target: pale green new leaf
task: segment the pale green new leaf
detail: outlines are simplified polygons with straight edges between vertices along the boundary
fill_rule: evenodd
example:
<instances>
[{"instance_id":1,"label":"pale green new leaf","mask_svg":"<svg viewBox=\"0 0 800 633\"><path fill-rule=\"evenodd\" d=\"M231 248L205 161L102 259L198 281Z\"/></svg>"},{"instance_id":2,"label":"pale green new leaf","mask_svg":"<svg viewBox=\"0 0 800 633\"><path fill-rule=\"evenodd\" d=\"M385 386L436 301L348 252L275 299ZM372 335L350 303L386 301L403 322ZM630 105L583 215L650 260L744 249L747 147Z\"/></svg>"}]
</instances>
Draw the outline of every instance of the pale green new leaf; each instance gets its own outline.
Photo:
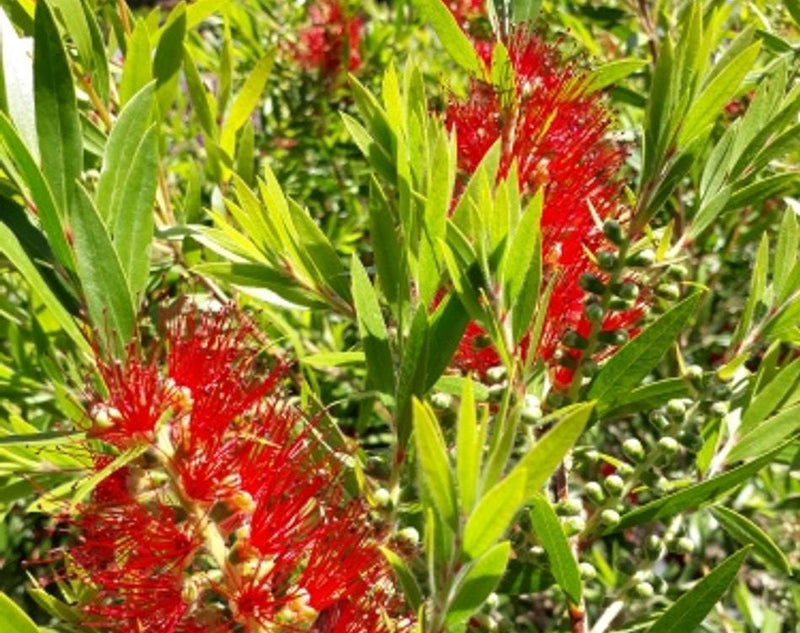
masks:
<instances>
[{"instance_id":1,"label":"pale green new leaf","mask_svg":"<svg viewBox=\"0 0 800 633\"><path fill-rule=\"evenodd\" d=\"M39 628L28 616L17 603L12 600L4 593L0 593L0 620L3 624L4 630L15 633L39 633Z\"/></svg>"},{"instance_id":2,"label":"pale green new leaf","mask_svg":"<svg viewBox=\"0 0 800 633\"><path fill-rule=\"evenodd\" d=\"M413 402L413 421L415 444L420 472L420 480L435 510L445 523L455 530L457 523L457 514L455 488L448 458L446 444L435 415L428 405L421 402L415 398Z\"/></svg>"},{"instance_id":3,"label":"pale green new leaf","mask_svg":"<svg viewBox=\"0 0 800 633\"><path fill-rule=\"evenodd\" d=\"M473 75L478 76L483 72L483 65L474 47L447 6L439 0L412 0L413 5L421 15L422 19L433 27L450 56L456 62Z\"/></svg>"},{"instance_id":4,"label":"pale green new leaf","mask_svg":"<svg viewBox=\"0 0 800 633\"><path fill-rule=\"evenodd\" d=\"M478 559L466 565L463 569L455 587L455 594L450 602L445 622L451 627L464 621L480 607L499 582L505 570L511 549L509 541L504 541L494 546Z\"/></svg>"}]
</instances>

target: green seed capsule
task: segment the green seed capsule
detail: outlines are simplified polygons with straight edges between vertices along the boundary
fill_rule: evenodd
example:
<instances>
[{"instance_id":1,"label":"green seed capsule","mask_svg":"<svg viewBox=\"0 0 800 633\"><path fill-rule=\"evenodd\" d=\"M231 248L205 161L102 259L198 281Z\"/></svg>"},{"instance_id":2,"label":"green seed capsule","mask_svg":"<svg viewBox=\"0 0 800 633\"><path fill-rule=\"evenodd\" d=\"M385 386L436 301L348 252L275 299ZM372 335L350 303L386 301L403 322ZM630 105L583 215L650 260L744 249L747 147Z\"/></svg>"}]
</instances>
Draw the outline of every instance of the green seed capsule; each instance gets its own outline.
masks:
<instances>
[{"instance_id":1,"label":"green seed capsule","mask_svg":"<svg viewBox=\"0 0 800 633\"><path fill-rule=\"evenodd\" d=\"M589 343L587 339L581 336L573 329L568 329L562 337L561 341L564 346L574 349L586 349Z\"/></svg>"},{"instance_id":2,"label":"green seed capsule","mask_svg":"<svg viewBox=\"0 0 800 633\"><path fill-rule=\"evenodd\" d=\"M638 285L632 281L625 281L614 286L614 293L620 298L628 300L634 300L639 296L640 290Z\"/></svg>"},{"instance_id":3,"label":"green seed capsule","mask_svg":"<svg viewBox=\"0 0 800 633\"><path fill-rule=\"evenodd\" d=\"M603 233L611 242L618 246L624 243L624 238L621 226L617 220L609 219L603 223Z\"/></svg>"},{"instance_id":4,"label":"green seed capsule","mask_svg":"<svg viewBox=\"0 0 800 633\"><path fill-rule=\"evenodd\" d=\"M601 305L594 303L590 303L585 306L584 311L587 318L588 319L593 322L600 322L603 320L605 313Z\"/></svg>"},{"instance_id":5,"label":"green seed capsule","mask_svg":"<svg viewBox=\"0 0 800 633\"><path fill-rule=\"evenodd\" d=\"M567 536L572 536L581 532L582 532L586 525L585 520L579 516L573 516L565 519L562 524L564 531Z\"/></svg>"},{"instance_id":6,"label":"green seed capsule","mask_svg":"<svg viewBox=\"0 0 800 633\"><path fill-rule=\"evenodd\" d=\"M597 363L590 359L586 359L581 366L581 374L586 377L591 378L595 376L599 372L599 367Z\"/></svg>"},{"instance_id":7,"label":"green seed capsule","mask_svg":"<svg viewBox=\"0 0 800 633\"><path fill-rule=\"evenodd\" d=\"M579 284L582 289L597 295L603 295L606 291L606 286L600 278L591 273L584 272L580 275Z\"/></svg>"},{"instance_id":8,"label":"green seed capsule","mask_svg":"<svg viewBox=\"0 0 800 633\"><path fill-rule=\"evenodd\" d=\"M678 264L670 265L667 272L670 277L678 281L685 279L688 275L688 270L686 266Z\"/></svg>"},{"instance_id":9,"label":"green seed capsule","mask_svg":"<svg viewBox=\"0 0 800 633\"><path fill-rule=\"evenodd\" d=\"M555 509L558 514L564 516L575 516L580 514L583 508L583 507L580 501L576 499L564 499L557 504Z\"/></svg>"},{"instance_id":10,"label":"green seed capsule","mask_svg":"<svg viewBox=\"0 0 800 633\"><path fill-rule=\"evenodd\" d=\"M636 574L637 568L634 562L629 558L625 556L618 559L615 564L616 569L622 573L628 576L632 576Z\"/></svg>"},{"instance_id":11,"label":"green seed capsule","mask_svg":"<svg viewBox=\"0 0 800 633\"><path fill-rule=\"evenodd\" d=\"M407 527L402 529L397 532L396 537L401 541L408 545L415 546L419 544L419 539L420 539L418 531L413 527Z\"/></svg>"},{"instance_id":12,"label":"green seed capsule","mask_svg":"<svg viewBox=\"0 0 800 633\"><path fill-rule=\"evenodd\" d=\"M619 259L616 253L605 250L600 250L596 255L598 264L602 271L612 271L616 270L619 264Z\"/></svg>"},{"instance_id":13,"label":"green seed capsule","mask_svg":"<svg viewBox=\"0 0 800 633\"><path fill-rule=\"evenodd\" d=\"M615 346L621 346L628 342L629 337L627 331L620 329L616 329L614 330L598 332L598 340L604 343Z\"/></svg>"},{"instance_id":14,"label":"green seed capsule","mask_svg":"<svg viewBox=\"0 0 800 633\"><path fill-rule=\"evenodd\" d=\"M694 551L695 547L694 542L687 537L680 537L673 543L673 548L676 552L684 554L690 554Z\"/></svg>"},{"instance_id":15,"label":"green seed capsule","mask_svg":"<svg viewBox=\"0 0 800 633\"><path fill-rule=\"evenodd\" d=\"M686 416L686 406L683 401L676 399L668 401L666 409L668 417L674 422L682 422Z\"/></svg>"},{"instance_id":16,"label":"green seed capsule","mask_svg":"<svg viewBox=\"0 0 800 633\"><path fill-rule=\"evenodd\" d=\"M680 296L680 288L677 284L671 283L661 284L656 287L654 292L658 296L665 299L672 300L677 300Z\"/></svg>"}]
</instances>

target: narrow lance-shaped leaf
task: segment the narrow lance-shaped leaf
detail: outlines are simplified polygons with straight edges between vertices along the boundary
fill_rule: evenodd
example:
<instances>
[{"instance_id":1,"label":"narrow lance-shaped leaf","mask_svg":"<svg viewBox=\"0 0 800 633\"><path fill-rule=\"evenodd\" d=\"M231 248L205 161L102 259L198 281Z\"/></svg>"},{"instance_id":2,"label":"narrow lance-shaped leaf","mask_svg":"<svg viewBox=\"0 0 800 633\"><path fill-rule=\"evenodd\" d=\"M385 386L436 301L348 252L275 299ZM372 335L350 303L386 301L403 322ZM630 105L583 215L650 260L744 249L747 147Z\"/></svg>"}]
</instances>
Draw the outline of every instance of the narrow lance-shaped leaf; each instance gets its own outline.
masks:
<instances>
[{"instance_id":1,"label":"narrow lance-shaped leaf","mask_svg":"<svg viewBox=\"0 0 800 633\"><path fill-rule=\"evenodd\" d=\"M150 250L154 229L153 209L158 179L158 144L156 130L154 124L146 131L130 161L128 173L121 187L119 200L121 207L114 212L113 241L129 285L132 297L139 298L146 287L150 264Z\"/></svg>"},{"instance_id":2,"label":"narrow lance-shaped leaf","mask_svg":"<svg viewBox=\"0 0 800 633\"><path fill-rule=\"evenodd\" d=\"M607 530L608 533L615 532L639 525L674 516L689 509L713 502L759 471L772 461L774 456L786 448L785 442L759 458L725 473L643 505L623 515L620 523L616 526Z\"/></svg>"},{"instance_id":3,"label":"narrow lance-shaped leaf","mask_svg":"<svg viewBox=\"0 0 800 633\"><path fill-rule=\"evenodd\" d=\"M552 474L583 431L595 407L595 402L591 401L568 406L553 413L550 417L558 421L545 435L540 438L527 454L523 457L515 468L524 469L527 473L525 488L525 498L527 499L538 491Z\"/></svg>"},{"instance_id":4,"label":"narrow lance-shaped leaf","mask_svg":"<svg viewBox=\"0 0 800 633\"><path fill-rule=\"evenodd\" d=\"M220 145L229 156L233 156L236 134L249 118L257 106L272 68L275 56L273 50L258 61L233 101L224 123L221 135Z\"/></svg>"},{"instance_id":5,"label":"narrow lance-shaped leaf","mask_svg":"<svg viewBox=\"0 0 800 633\"><path fill-rule=\"evenodd\" d=\"M73 227L78 276L81 282L90 317L94 325L112 348L118 349L132 336L134 321L134 308L129 288L119 258L108 233L90 197L82 186L76 184L78 193L73 214Z\"/></svg>"},{"instance_id":6,"label":"narrow lance-shaped leaf","mask_svg":"<svg viewBox=\"0 0 800 633\"><path fill-rule=\"evenodd\" d=\"M161 115L165 117L170 108L177 85L178 75L183 57L183 42L186 32L186 17L185 6L181 2L170 14L160 36L153 61L153 75L157 83L157 99Z\"/></svg>"},{"instance_id":7,"label":"narrow lance-shaped leaf","mask_svg":"<svg viewBox=\"0 0 800 633\"><path fill-rule=\"evenodd\" d=\"M621 349L605 364L589 389L587 397L598 401L598 410L602 414L603 410L608 408L621 396L638 385L641 381L656 365L664 354L674 343L677 337L691 317L695 315L701 295L695 293L672 308Z\"/></svg>"},{"instance_id":8,"label":"narrow lance-shaped leaf","mask_svg":"<svg viewBox=\"0 0 800 633\"><path fill-rule=\"evenodd\" d=\"M721 599L736 576L750 548L744 548L728 558L719 565L688 592L683 595L663 614L649 630L648 633L684 633L695 630L702 622L717 602Z\"/></svg>"},{"instance_id":9,"label":"narrow lance-shaped leaf","mask_svg":"<svg viewBox=\"0 0 800 633\"><path fill-rule=\"evenodd\" d=\"M147 24L144 19L138 19L134 24L133 30L127 40L127 47L119 89L120 106L125 106L131 98L153 79L151 64L151 46Z\"/></svg>"},{"instance_id":10,"label":"narrow lance-shaped leaf","mask_svg":"<svg viewBox=\"0 0 800 633\"><path fill-rule=\"evenodd\" d=\"M476 500L478 479L483 439L476 414L473 382L469 376L464 380L457 425L456 470L460 504L462 512L470 512Z\"/></svg>"},{"instance_id":11,"label":"narrow lance-shaped leaf","mask_svg":"<svg viewBox=\"0 0 800 633\"><path fill-rule=\"evenodd\" d=\"M14 27L4 12L0 11L0 39L2 66L2 80L6 107L8 115L38 165L39 159L39 151L34 103L33 70L29 49L30 38L19 37Z\"/></svg>"},{"instance_id":12,"label":"narrow lance-shaped leaf","mask_svg":"<svg viewBox=\"0 0 800 633\"><path fill-rule=\"evenodd\" d=\"M469 39L457 23L455 18L442 0L412 0L412 3L420 13L423 20L430 24L436 32L446 50L455 61L473 75L480 75L483 69L482 63Z\"/></svg>"},{"instance_id":13,"label":"narrow lance-shaped leaf","mask_svg":"<svg viewBox=\"0 0 800 633\"><path fill-rule=\"evenodd\" d=\"M0 593L0 619L7 630L16 633L39 633L39 628L28 616L17 603L16 603L4 593Z\"/></svg>"},{"instance_id":14,"label":"narrow lance-shaped leaf","mask_svg":"<svg viewBox=\"0 0 800 633\"><path fill-rule=\"evenodd\" d=\"M429 406L413 399L413 413L415 444L420 471L420 479L434 508L445 523L455 529L457 521L455 490L452 474L447 456L447 448L437 420Z\"/></svg>"},{"instance_id":15,"label":"narrow lance-shaped leaf","mask_svg":"<svg viewBox=\"0 0 800 633\"><path fill-rule=\"evenodd\" d=\"M755 551L776 569L785 574L791 574L791 566L786 556L777 544L758 526L746 517L724 506L715 506L710 509L714 517L732 537L742 545L752 545Z\"/></svg>"},{"instance_id":16,"label":"narrow lance-shaped leaf","mask_svg":"<svg viewBox=\"0 0 800 633\"><path fill-rule=\"evenodd\" d=\"M20 181L16 183L23 191L27 190L38 212L39 220L53 252L60 264L68 270L74 269L74 256L66 240L64 220L58 208L57 203L43 174L37 165L32 155L5 114L0 111L0 140L8 154L7 159L5 152L0 152L0 160L7 168L11 175L18 174ZM8 168L8 158L12 161L12 168Z\"/></svg>"},{"instance_id":17,"label":"narrow lance-shaped leaf","mask_svg":"<svg viewBox=\"0 0 800 633\"><path fill-rule=\"evenodd\" d=\"M484 604L485 600L498 584L506 568L511 548L509 541L504 541L494 546L477 560L464 567L465 572L459 580L455 594L449 605L446 622L451 627L463 622Z\"/></svg>"},{"instance_id":18,"label":"narrow lance-shaped leaf","mask_svg":"<svg viewBox=\"0 0 800 633\"><path fill-rule=\"evenodd\" d=\"M470 515L465 526L463 536L463 551L468 558L473 560L483 555L504 534L523 502L527 472L523 469L516 469L483 495Z\"/></svg>"},{"instance_id":19,"label":"narrow lance-shaped leaf","mask_svg":"<svg viewBox=\"0 0 800 633\"><path fill-rule=\"evenodd\" d=\"M155 83L151 82L133 96L123 108L109 135L104 154L101 172L98 182L95 199L98 212L111 227L114 223L117 216L127 204L123 197L123 186L132 168L131 161L146 131L150 125L155 96Z\"/></svg>"},{"instance_id":20,"label":"narrow lance-shaped leaf","mask_svg":"<svg viewBox=\"0 0 800 633\"><path fill-rule=\"evenodd\" d=\"M66 51L63 44L50 7L46 0L36 3L34 42L34 86L36 121L41 159L41 169L56 201L57 208L62 216L66 216L74 189L74 184L81 174L83 162L82 135L71 71Z\"/></svg>"},{"instance_id":21,"label":"narrow lance-shaped leaf","mask_svg":"<svg viewBox=\"0 0 800 633\"><path fill-rule=\"evenodd\" d=\"M551 573L567 595L571 604L579 605L582 595L582 586L579 568L557 515L550 503L543 495L536 493L530 500L531 508L530 517L535 532L548 557Z\"/></svg>"},{"instance_id":22,"label":"narrow lance-shaped leaf","mask_svg":"<svg viewBox=\"0 0 800 633\"><path fill-rule=\"evenodd\" d=\"M386 394L393 394L395 389L394 370L394 364L388 337L388 333L374 289L364 268L356 254L352 259L351 272L352 294L355 305L360 337L366 358L369 379L378 390Z\"/></svg>"}]
</instances>

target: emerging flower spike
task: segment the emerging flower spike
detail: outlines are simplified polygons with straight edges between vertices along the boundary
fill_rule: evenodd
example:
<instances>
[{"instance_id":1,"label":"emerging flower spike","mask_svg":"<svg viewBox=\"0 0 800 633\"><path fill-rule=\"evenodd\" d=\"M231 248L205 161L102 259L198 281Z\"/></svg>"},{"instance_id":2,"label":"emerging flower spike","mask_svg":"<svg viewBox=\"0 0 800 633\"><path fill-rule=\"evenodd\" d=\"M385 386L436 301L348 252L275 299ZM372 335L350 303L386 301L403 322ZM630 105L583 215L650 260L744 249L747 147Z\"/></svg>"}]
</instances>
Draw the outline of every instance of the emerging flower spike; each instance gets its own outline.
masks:
<instances>
[{"instance_id":1,"label":"emerging flower spike","mask_svg":"<svg viewBox=\"0 0 800 633\"><path fill-rule=\"evenodd\" d=\"M277 386L283 370L267 370L267 361L254 336L255 330L231 307L210 314L192 308L183 312L168 326L163 349L143 350L132 344L123 363L99 362L108 395L95 395L91 408L96 472L110 466L114 450L129 449L137 456L105 478L70 517L77 539L66 551L68 574L90 587L90 601L83 606L84 626L106 632L191 633L276 632L361 633L406 631L412 624L379 547L384 539L371 520L369 509L361 500L348 498L341 485L343 467L313 426L282 400Z\"/></svg>"},{"instance_id":2,"label":"emerging flower spike","mask_svg":"<svg viewBox=\"0 0 800 633\"><path fill-rule=\"evenodd\" d=\"M338 78L342 72L355 71L360 67L361 61L359 45L363 23L360 17L349 14L338 0L317 0L308 8L308 24L302 28L298 35L298 42L294 51L296 60L307 70L315 70L327 78Z\"/></svg>"},{"instance_id":3,"label":"emerging flower spike","mask_svg":"<svg viewBox=\"0 0 800 633\"><path fill-rule=\"evenodd\" d=\"M617 217L620 212L621 183L618 176L625 159L624 149L608 140L610 115L597 94L587 94L580 89L581 75L573 68L563 64L556 49L525 28L519 28L508 43L509 58L515 74L515 86L513 95L500 95L490 84L474 81L465 100L452 102L446 110L446 124L456 133L459 167L465 177L473 173L487 152L497 141L501 141L500 179L509 175L512 164L516 164L521 192L530 196L542 187L545 199L541 223L545 280L552 280L553 290L541 338L532 351L545 362L574 355L575 351L560 347L561 338L569 329L585 336L592 327L584 312L585 291L579 285L580 274L588 272L599 274L593 257L607 242L597 221ZM492 359L486 348L476 349L470 343L480 333L471 326L457 353L454 363L461 369L474 370L499 362L497 355ZM641 307L624 312L611 313L601 325L601 330L630 329L642 316ZM572 380L572 371L562 367L554 372L556 385L567 386ZM492 50L480 42L475 46L489 69ZM530 343L525 339L520 346L527 349Z\"/></svg>"}]
</instances>

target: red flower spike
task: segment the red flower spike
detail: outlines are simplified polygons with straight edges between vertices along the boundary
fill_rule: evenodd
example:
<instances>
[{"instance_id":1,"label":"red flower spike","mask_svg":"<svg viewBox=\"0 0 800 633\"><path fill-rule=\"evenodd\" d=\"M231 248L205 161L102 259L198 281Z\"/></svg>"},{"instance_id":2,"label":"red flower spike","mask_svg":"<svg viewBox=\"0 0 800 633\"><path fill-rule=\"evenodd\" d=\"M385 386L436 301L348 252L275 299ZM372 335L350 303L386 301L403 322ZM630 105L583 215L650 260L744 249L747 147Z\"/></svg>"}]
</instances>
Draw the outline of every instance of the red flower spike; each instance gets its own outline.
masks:
<instances>
[{"instance_id":1,"label":"red flower spike","mask_svg":"<svg viewBox=\"0 0 800 633\"><path fill-rule=\"evenodd\" d=\"M78 541L66 551L73 571L93 589L94 598L83 608L86 626L111 633L150 631L158 633L223 633L271 630L359 633L402 630L389 621L412 622L393 583L365 505L345 497L339 485L342 465L298 412L282 402L276 390L283 369L267 371L255 330L231 307L211 314L187 309L167 328L164 353L156 349L146 353L130 345L125 363L102 365L110 398L94 397L93 411L112 411L96 435L119 448L144 441L150 445L145 453L109 475L95 489L89 501L79 506L71 519ZM114 459L103 450L94 461L98 473ZM93 442L88 448L96 450L102 442Z\"/></svg>"},{"instance_id":2,"label":"red flower spike","mask_svg":"<svg viewBox=\"0 0 800 633\"><path fill-rule=\"evenodd\" d=\"M359 45L363 23L360 17L349 15L338 0L317 0L308 8L308 24L298 33L298 41L294 53L297 60L306 70L317 70L325 77L336 78L343 72L358 70L361 63Z\"/></svg>"},{"instance_id":3,"label":"red flower spike","mask_svg":"<svg viewBox=\"0 0 800 633\"><path fill-rule=\"evenodd\" d=\"M588 334L592 326L582 312L586 293L578 284L582 272L599 272L590 255L607 244L596 219L614 218L619 214L622 185L618 178L625 156L625 150L608 140L610 114L601 103L599 95L582 93L578 88L582 78L573 68L564 66L556 49L546 44L524 27L512 36L508 46L509 57L515 73L515 93L510 101L485 83L474 81L466 100L452 103L446 111L446 124L456 133L459 167L464 174L471 174L496 141L504 139L498 178L507 177L512 164L516 164L521 192L530 195L543 188L545 201L541 220L544 274L555 281L541 338L532 352L545 361L553 361L562 336L569 329ZM455 366L464 371L472 371L485 378L485 372L498 358L485 348L474 344L485 335L478 325L470 324L454 360ZM643 316L641 307L611 316L602 325L602 330L629 329ZM557 387L566 387L572 380L572 371L558 367L552 374ZM488 68L492 51L479 42L475 46ZM524 339L518 351L525 354L530 342Z\"/></svg>"}]
</instances>

